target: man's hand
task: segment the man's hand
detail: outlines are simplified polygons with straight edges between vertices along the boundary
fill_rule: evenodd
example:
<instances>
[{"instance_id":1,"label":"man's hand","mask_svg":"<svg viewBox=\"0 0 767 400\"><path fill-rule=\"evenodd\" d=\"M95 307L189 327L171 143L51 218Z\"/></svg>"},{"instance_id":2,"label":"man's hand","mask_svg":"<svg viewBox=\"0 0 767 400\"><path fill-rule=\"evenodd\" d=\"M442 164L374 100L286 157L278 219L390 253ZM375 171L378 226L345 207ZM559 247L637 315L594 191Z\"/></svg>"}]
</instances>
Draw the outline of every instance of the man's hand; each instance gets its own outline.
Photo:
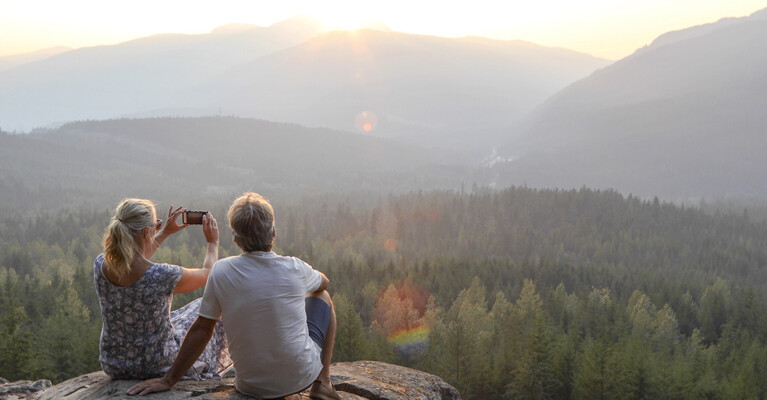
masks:
<instances>
[{"instance_id":1,"label":"man's hand","mask_svg":"<svg viewBox=\"0 0 767 400\"><path fill-rule=\"evenodd\" d=\"M155 392L169 391L193 365L204 349L213 334L217 320L206 318L199 315L193 324L192 324L183 341L180 349L174 362L164 377L146 380L135 385L126 392L129 395L143 395Z\"/></svg>"},{"instance_id":2,"label":"man's hand","mask_svg":"<svg viewBox=\"0 0 767 400\"><path fill-rule=\"evenodd\" d=\"M163 378L154 378L139 383L130 388L126 393L129 395L144 395L155 392L162 392L171 390L172 386Z\"/></svg>"}]
</instances>

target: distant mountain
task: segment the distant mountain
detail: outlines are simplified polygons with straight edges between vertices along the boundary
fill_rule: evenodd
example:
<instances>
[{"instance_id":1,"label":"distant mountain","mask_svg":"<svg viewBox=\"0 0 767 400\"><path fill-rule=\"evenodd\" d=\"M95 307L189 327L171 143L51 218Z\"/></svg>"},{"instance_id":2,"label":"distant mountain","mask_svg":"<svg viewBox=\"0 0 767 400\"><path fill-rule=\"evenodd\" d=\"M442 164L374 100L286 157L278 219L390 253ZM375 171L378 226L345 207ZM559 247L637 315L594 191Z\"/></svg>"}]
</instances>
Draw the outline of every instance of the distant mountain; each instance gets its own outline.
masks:
<instances>
[{"instance_id":1,"label":"distant mountain","mask_svg":"<svg viewBox=\"0 0 767 400\"><path fill-rule=\"evenodd\" d=\"M549 48L522 41L502 41L479 38L442 38L391 32L379 22L370 23L375 29L323 33L321 23L303 18L296 18L264 28L239 24L228 25L203 35L158 35L116 45L78 49L0 74L0 128L28 130L34 127L75 120L129 117L235 115L354 131L358 114L368 111L371 135L409 140L422 144L484 147L518 117L566 85L606 65L610 61L559 48Z\"/></svg>"},{"instance_id":2,"label":"distant mountain","mask_svg":"<svg viewBox=\"0 0 767 400\"><path fill-rule=\"evenodd\" d=\"M134 40L116 45L81 48L13 69L0 72L0 128L25 130L53 123L84 119L98 119L172 106L178 101L178 93L191 85L204 81L233 67L253 60L260 56L304 42L322 32L322 24L307 17L296 17L267 27L239 24L220 27L208 34L189 35L183 34L162 34Z\"/></svg>"},{"instance_id":3,"label":"distant mountain","mask_svg":"<svg viewBox=\"0 0 767 400\"><path fill-rule=\"evenodd\" d=\"M763 10L747 18L724 20L717 23L663 35L651 45L571 85L548 100L525 120L501 149L499 158L507 162L498 165L499 181L505 183L524 182L535 185L569 187L610 187L637 194L687 197L741 195L767 195L764 172L767 168L767 65L767 19Z\"/></svg>"},{"instance_id":4,"label":"distant mountain","mask_svg":"<svg viewBox=\"0 0 767 400\"><path fill-rule=\"evenodd\" d=\"M380 20L374 20L358 28L361 29L374 30L378 31L387 32L392 32L391 28L390 28Z\"/></svg>"},{"instance_id":5,"label":"distant mountain","mask_svg":"<svg viewBox=\"0 0 767 400\"><path fill-rule=\"evenodd\" d=\"M71 48L63 46L54 47L27 53L4 56L0 57L0 72L24 64L41 60L47 58L72 50Z\"/></svg>"},{"instance_id":6,"label":"distant mountain","mask_svg":"<svg viewBox=\"0 0 767 400\"><path fill-rule=\"evenodd\" d=\"M372 134L412 141L422 144L453 143L462 147L488 143L484 136L497 134L557 90L603 66L610 61L563 49L544 47L521 41L502 41L471 37L457 39L368 30L328 32L295 47L262 57L246 65L232 69L186 96L188 107L205 102L208 110L223 110L223 114L230 114L356 131L361 131L358 117L364 112L377 116L371 127Z\"/></svg>"},{"instance_id":7,"label":"distant mountain","mask_svg":"<svg viewBox=\"0 0 767 400\"><path fill-rule=\"evenodd\" d=\"M0 134L0 207L29 208L56 208L76 204L107 207L124 196L141 196L154 199L179 199L238 193L250 189L281 193L374 192L387 193L432 188L457 187L461 181L461 170L424 149L364 135L256 120L227 117L169 118L131 119L68 123L59 128L22 135Z\"/></svg>"},{"instance_id":8,"label":"distant mountain","mask_svg":"<svg viewBox=\"0 0 767 400\"><path fill-rule=\"evenodd\" d=\"M738 24L747 20L753 21L758 20L763 20L767 19L767 8L754 13L748 17L732 18L724 18L714 23L705 24L692 27L681 30L668 32L658 37L646 48L640 49L640 51L657 48L661 46L680 41L692 39L705 35L711 32L727 26Z\"/></svg>"}]
</instances>

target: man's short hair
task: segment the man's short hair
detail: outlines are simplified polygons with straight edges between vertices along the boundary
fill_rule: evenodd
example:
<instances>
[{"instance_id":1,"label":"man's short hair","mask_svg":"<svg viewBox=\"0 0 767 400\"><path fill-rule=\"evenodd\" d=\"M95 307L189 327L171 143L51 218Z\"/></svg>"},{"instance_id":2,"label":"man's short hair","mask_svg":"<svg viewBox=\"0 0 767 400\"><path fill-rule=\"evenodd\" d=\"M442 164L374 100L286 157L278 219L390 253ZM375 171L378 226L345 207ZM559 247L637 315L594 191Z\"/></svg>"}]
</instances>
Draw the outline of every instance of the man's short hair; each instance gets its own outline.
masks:
<instances>
[{"instance_id":1,"label":"man's short hair","mask_svg":"<svg viewBox=\"0 0 767 400\"><path fill-rule=\"evenodd\" d=\"M230 207L228 213L229 224L233 231L236 243L243 250L247 252L258 251L271 251L273 243L275 229L273 208L267 199L257 193L251 192L247 192L235 199Z\"/></svg>"}]
</instances>

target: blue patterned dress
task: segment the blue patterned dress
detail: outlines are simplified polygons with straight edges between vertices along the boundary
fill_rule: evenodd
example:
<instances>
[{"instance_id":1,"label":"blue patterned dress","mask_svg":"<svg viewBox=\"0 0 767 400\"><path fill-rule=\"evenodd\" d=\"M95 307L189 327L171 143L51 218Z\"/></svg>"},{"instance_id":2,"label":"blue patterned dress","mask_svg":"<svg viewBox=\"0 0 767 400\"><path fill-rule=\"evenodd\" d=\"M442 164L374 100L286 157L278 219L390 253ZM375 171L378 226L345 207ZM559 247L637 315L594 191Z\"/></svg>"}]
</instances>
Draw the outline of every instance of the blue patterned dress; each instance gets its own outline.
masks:
<instances>
[{"instance_id":1,"label":"blue patterned dress","mask_svg":"<svg viewBox=\"0 0 767 400\"><path fill-rule=\"evenodd\" d=\"M132 285L122 287L112 284L102 272L104 258L103 254L96 258L94 265L94 281L99 299L103 321L100 342L100 363L105 373L115 379L144 379L163 376L173 363L186 333L198 315L201 299L196 300L171 313L172 293L182 274L182 267L168 264L154 264ZM218 321L213 336L200 357L185 375L186 379L218 379L232 364L222 323Z\"/></svg>"}]
</instances>

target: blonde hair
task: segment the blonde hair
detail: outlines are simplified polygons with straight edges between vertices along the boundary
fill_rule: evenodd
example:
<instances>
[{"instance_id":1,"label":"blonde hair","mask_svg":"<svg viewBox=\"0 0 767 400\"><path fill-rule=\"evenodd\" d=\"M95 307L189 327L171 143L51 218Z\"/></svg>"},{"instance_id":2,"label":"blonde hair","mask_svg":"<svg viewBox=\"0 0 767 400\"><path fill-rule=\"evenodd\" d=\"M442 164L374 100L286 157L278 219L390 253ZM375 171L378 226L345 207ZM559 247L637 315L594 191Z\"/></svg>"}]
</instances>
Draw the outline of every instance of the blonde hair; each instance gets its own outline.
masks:
<instances>
[{"instance_id":1,"label":"blonde hair","mask_svg":"<svg viewBox=\"0 0 767 400\"><path fill-rule=\"evenodd\" d=\"M246 192L241 196L234 200L228 212L228 219L236 240L237 245L243 250L247 252L256 251L271 251L274 237L274 214L272 206L266 198L254 192Z\"/></svg>"},{"instance_id":2,"label":"blonde hair","mask_svg":"<svg viewBox=\"0 0 767 400\"><path fill-rule=\"evenodd\" d=\"M129 198L122 200L115 210L115 214L111 219L103 235L103 248L105 259L104 267L120 279L130 271L130 266L135 257L141 253L141 247L143 240L141 234L144 228L155 225L156 218L155 205L149 200Z\"/></svg>"}]
</instances>

